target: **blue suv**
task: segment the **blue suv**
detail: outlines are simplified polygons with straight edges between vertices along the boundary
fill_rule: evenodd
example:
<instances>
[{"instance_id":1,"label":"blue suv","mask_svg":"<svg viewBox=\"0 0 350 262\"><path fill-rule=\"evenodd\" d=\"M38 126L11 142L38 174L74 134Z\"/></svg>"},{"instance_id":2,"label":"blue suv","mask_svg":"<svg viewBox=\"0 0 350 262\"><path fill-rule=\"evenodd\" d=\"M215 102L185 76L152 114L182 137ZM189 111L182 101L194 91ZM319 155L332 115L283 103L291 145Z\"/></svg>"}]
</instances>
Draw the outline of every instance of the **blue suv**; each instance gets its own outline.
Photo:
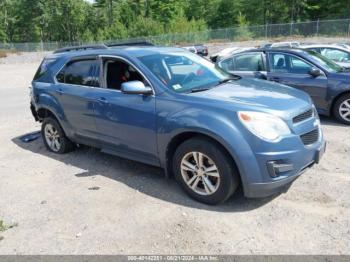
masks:
<instances>
[{"instance_id":1,"label":"blue suv","mask_svg":"<svg viewBox=\"0 0 350 262\"><path fill-rule=\"evenodd\" d=\"M256 79L242 79L226 73L207 60L180 48L141 46L123 46L115 47L97 46L93 47L69 48L59 50L45 58L41 64L32 82L31 97L31 110L36 120L42 122L42 137L47 149L55 153L64 153L73 149L75 145L82 144L98 148L104 152L163 168L167 176L173 175L187 194L196 200L209 204L217 204L229 198L241 184L246 197L264 197L279 191L300 175L306 169L319 162L326 147L317 113L309 95L296 89Z\"/></svg>"}]
</instances>

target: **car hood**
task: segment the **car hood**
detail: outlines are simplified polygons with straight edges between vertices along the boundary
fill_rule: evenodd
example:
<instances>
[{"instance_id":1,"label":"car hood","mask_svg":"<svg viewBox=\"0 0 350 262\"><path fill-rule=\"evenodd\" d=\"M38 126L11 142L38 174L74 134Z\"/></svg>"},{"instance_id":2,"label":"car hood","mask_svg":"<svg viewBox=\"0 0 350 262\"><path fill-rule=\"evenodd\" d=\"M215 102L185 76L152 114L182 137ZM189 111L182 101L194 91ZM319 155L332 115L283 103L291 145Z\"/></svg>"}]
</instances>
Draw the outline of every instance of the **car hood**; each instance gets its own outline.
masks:
<instances>
[{"instance_id":1,"label":"car hood","mask_svg":"<svg viewBox=\"0 0 350 262\"><path fill-rule=\"evenodd\" d=\"M241 80L232 81L213 88L207 91L192 93L191 96L200 97L213 102L216 105L228 107L237 111L242 110L251 110L271 113L286 118L308 110L311 106L311 100L308 94L302 91L290 87L275 83L269 82L265 80L251 79L239 79Z\"/></svg>"}]
</instances>

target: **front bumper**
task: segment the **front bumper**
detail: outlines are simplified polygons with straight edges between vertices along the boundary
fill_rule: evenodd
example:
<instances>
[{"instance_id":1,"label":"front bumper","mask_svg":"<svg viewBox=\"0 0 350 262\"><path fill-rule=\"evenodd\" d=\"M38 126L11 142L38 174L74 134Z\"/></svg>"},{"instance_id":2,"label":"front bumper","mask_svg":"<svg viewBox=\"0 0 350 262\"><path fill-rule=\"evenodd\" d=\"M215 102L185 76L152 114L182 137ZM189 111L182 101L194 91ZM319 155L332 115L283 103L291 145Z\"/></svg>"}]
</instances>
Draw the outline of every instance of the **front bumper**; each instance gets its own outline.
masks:
<instances>
[{"instance_id":1,"label":"front bumper","mask_svg":"<svg viewBox=\"0 0 350 262\"><path fill-rule=\"evenodd\" d=\"M248 178L243 185L244 189L244 193L246 197L256 198L259 197L266 197L275 193L280 192L287 188L292 182L308 169L312 167L314 164L318 164L324 153L326 148L326 144L321 131L321 134L318 141L310 146L306 146L301 143L292 139L286 142L292 150L268 151L255 153L255 157L259 171L260 176L248 176Z\"/></svg>"}]
</instances>

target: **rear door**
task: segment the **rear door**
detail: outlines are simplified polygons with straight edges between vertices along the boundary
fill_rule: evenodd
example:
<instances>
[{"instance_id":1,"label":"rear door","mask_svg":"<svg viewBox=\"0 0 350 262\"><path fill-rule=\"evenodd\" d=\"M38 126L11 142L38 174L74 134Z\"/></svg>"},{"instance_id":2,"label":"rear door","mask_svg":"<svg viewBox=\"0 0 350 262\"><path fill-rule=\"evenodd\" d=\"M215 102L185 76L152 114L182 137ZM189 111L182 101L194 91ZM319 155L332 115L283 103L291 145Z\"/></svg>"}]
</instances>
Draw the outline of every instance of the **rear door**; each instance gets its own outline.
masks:
<instances>
[{"instance_id":1,"label":"rear door","mask_svg":"<svg viewBox=\"0 0 350 262\"><path fill-rule=\"evenodd\" d=\"M320 69L322 73L320 76L316 77L310 75L309 73L312 68L317 68L317 67L304 59L295 55L287 53L279 52L269 52L267 61L269 66L269 71L267 74L267 79L271 81L277 82L283 84L299 89L308 93L312 98L315 104L319 108L327 108L326 98L327 92L328 80L326 74Z\"/></svg>"},{"instance_id":2,"label":"rear door","mask_svg":"<svg viewBox=\"0 0 350 262\"><path fill-rule=\"evenodd\" d=\"M218 63L219 66L227 72L244 77L258 78L262 79L266 79L266 75L265 56L262 52L246 52L244 53L240 53L236 54L229 58L223 60Z\"/></svg>"},{"instance_id":3,"label":"rear door","mask_svg":"<svg viewBox=\"0 0 350 262\"><path fill-rule=\"evenodd\" d=\"M60 71L56 76L56 88L57 98L62 107L63 112L75 135L85 137L96 139L96 126L94 117L93 103L95 100L95 94L94 90L99 86L99 81L98 77L99 71L99 61L94 57L81 57L68 62Z\"/></svg>"}]
</instances>

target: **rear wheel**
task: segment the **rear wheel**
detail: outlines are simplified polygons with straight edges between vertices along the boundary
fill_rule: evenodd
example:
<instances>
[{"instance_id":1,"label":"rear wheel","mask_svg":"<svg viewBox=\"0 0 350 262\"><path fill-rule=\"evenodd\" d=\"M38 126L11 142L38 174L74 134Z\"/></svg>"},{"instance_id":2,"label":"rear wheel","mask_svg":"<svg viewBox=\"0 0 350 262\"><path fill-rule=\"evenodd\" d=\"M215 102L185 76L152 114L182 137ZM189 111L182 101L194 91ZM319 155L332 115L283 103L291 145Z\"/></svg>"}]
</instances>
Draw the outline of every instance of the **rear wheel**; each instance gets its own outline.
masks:
<instances>
[{"instance_id":1,"label":"rear wheel","mask_svg":"<svg viewBox=\"0 0 350 262\"><path fill-rule=\"evenodd\" d=\"M333 109L333 113L336 119L341 122L345 124L350 125L350 94L346 94L337 99L337 100L334 105Z\"/></svg>"},{"instance_id":2,"label":"rear wheel","mask_svg":"<svg viewBox=\"0 0 350 262\"><path fill-rule=\"evenodd\" d=\"M226 152L218 145L216 143L204 138L195 138L188 140L179 146L175 153L173 162L174 172L176 178L185 192L194 199L207 204L217 204L223 202L229 198L236 189L239 183L239 178L236 170L232 162L231 158L228 157Z\"/></svg>"},{"instance_id":3,"label":"rear wheel","mask_svg":"<svg viewBox=\"0 0 350 262\"><path fill-rule=\"evenodd\" d=\"M43 140L45 145L48 150L58 154L62 154L68 152L72 150L74 146L72 142L66 137L61 127L57 121L56 119L50 117L46 118L45 118L42 124L41 132Z\"/></svg>"}]
</instances>

